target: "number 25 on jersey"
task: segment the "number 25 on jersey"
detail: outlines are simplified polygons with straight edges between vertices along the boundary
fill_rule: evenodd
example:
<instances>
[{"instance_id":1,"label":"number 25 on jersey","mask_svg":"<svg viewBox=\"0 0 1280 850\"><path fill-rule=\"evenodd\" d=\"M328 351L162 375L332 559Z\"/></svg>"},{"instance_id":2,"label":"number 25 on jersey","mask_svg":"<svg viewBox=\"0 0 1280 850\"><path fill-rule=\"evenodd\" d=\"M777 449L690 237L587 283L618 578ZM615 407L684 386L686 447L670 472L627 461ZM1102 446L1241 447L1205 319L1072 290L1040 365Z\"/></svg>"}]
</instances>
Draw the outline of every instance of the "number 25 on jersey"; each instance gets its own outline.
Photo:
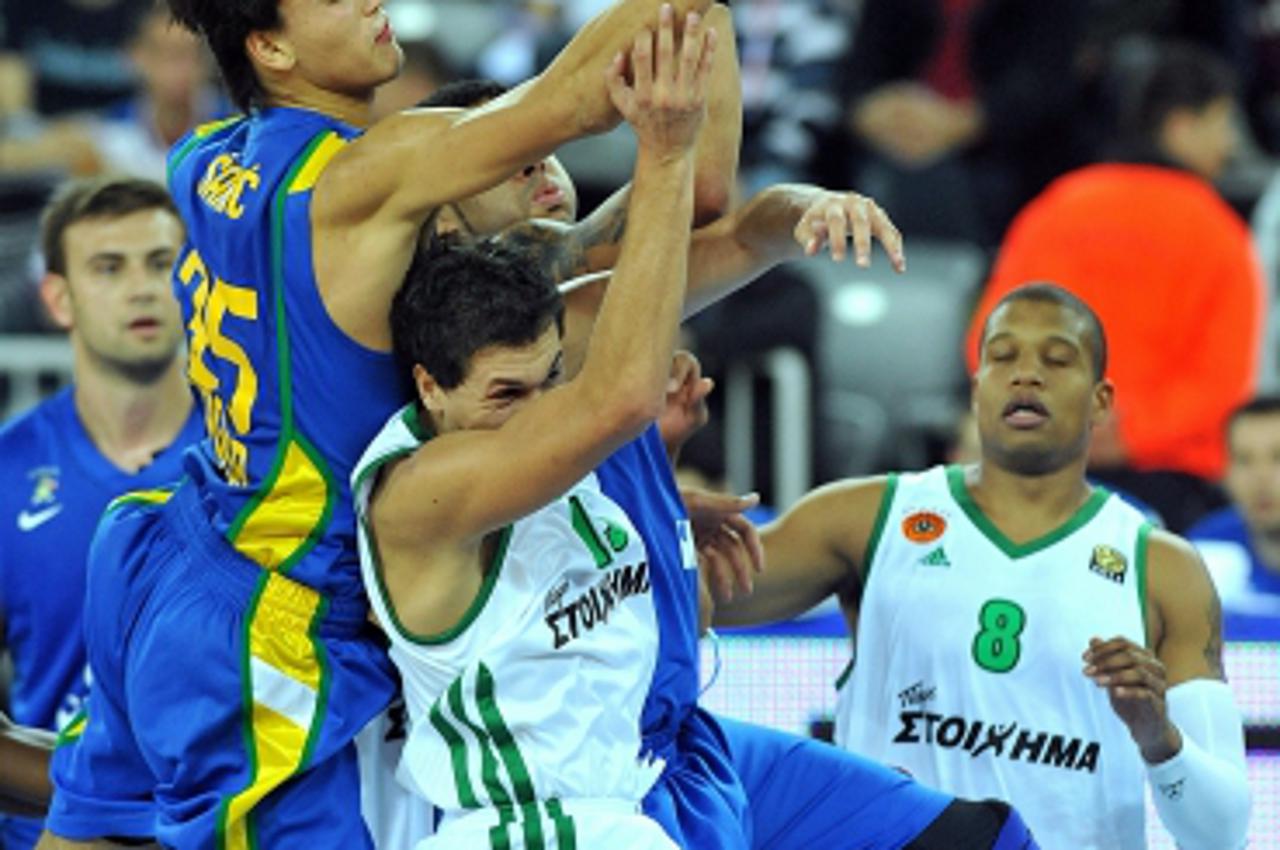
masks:
<instances>
[{"instance_id":1,"label":"number 25 on jersey","mask_svg":"<svg viewBox=\"0 0 1280 850\"><path fill-rule=\"evenodd\" d=\"M191 297L192 315L188 324L189 346L188 378L202 396L207 430L224 473L231 484L242 486L247 485L247 448L240 439L250 428L253 407L258 397L259 377L244 349L227 335L222 326L224 318L229 315L241 320L256 321L258 317L257 293L251 288L233 285L210 273L200 255L192 249L178 268L178 277L184 286L197 286ZM235 373L228 392L217 372L226 373L228 366L234 367ZM222 367L209 363L210 358L222 361Z\"/></svg>"}]
</instances>

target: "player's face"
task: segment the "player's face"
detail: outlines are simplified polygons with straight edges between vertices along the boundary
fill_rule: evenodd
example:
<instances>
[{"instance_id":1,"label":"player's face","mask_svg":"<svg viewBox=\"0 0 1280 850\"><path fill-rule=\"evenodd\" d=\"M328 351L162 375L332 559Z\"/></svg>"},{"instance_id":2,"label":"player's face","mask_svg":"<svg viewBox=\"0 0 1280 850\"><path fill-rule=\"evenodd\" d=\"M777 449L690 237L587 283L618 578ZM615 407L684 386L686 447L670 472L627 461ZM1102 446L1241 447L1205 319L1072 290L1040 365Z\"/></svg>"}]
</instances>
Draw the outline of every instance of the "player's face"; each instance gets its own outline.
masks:
<instances>
[{"instance_id":1,"label":"player's face","mask_svg":"<svg viewBox=\"0 0 1280 850\"><path fill-rule=\"evenodd\" d=\"M998 308L989 322L973 384L973 402L984 459L1018 474L1041 475L1054 472L1085 456L1092 427L1110 413L1112 390L1109 383L1095 379L1091 365L1087 322L1072 311L1055 304L1032 301L1012 301Z\"/></svg>"},{"instance_id":2,"label":"player's face","mask_svg":"<svg viewBox=\"0 0 1280 850\"><path fill-rule=\"evenodd\" d=\"M1250 528L1266 532L1280 532L1280 413L1243 414L1231 427L1229 437L1229 462L1226 484L1233 500L1241 510Z\"/></svg>"},{"instance_id":3,"label":"player's face","mask_svg":"<svg viewBox=\"0 0 1280 850\"><path fill-rule=\"evenodd\" d=\"M149 209L122 216L83 219L70 225L63 234L67 273L64 279L51 275L49 305L57 320L70 329L76 344L97 361L143 380L163 374L177 354L182 338L180 309L171 287L171 271L184 235L179 220L165 209Z\"/></svg>"},{"instance_id":4,"label":"player's face","mask_svg":"<svg viewBox=\"0 0 1280 850\"><path fill-rule=\"evenodd\" d=\"M460 224L477 238L496 234L515 224L534 218L549 218L568 223L575 220L577 211L576 190L565 169L556 157L550 156L538 163L526 167L499 185L455 204L465 221Z\"/></svg>"},{"instance_id":5,"label":"player's face","mask_svg":"<svg viewBox=\"0 0 1280 850\"><path fill-rule=\"evenodd\" d=\"M148 16L130 50L130 57L142 80L144 90L162 105L177 105L189 103L209 77L209 68L203 48L198 38L188 30L171 22L166 13L154 13Z\"/></svg>"},{"instance_id":6,"label":"player's face","mask_svg":"<svg viewBox=\"0 0 1280 850\"><path fill-rule=\"evenodd\" d=\"M554 323L534 342L522 347L493 346L477 352L473 357L465 380L452 390L437 390L423 401L436 415L437 424L442 432L466 429L495 429L501 426L513 415L544 392L560 383L563 357L560 332Z\"/></svg>"},{"instance_id":7,"label":"player's face","mask_svg":"<svg viewBox=\"0 0 1280 850\"><path fill-rule=\"evenodd\" d=\"M377 86L395 77L403 60L402 50L397 42L381 0L281 0L280 11L283 24L280 33L292 52L295 72L319 89L357 97L370 97Z\"/></svg>"}]
</instances>

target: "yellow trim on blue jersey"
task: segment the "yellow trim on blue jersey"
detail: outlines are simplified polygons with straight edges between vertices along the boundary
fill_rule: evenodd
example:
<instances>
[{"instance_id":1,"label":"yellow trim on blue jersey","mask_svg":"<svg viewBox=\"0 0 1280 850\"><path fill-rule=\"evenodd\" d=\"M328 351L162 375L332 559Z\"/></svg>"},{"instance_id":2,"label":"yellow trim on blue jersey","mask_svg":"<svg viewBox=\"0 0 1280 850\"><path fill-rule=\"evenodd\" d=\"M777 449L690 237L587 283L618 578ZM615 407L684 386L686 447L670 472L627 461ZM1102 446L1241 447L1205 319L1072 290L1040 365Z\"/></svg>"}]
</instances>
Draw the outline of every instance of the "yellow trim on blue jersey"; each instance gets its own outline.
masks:
<instances>
[{"instance_id":1,"label":"yellow trim on blue jersey","mask_svg":"<svg viewBox=\"0 0 1280 850\"><path fill-rule=\"evenodd\" d=\"M321 174L335 155L345 147L347 141L334 132L330 132L312 149L308 157L290 183L288 189L289 195L305 192L314 188Z\"/></svg>"},{"instance_id":2,"label":"yellow trim on blue jersey","mask_svg":"<svg viewBox=\"0 0 1280 850\"><path fill-rule=\"evenodd\" d=\"M229 117L215 120L199 125L192 132L193 137L198 139L207 137L226 127L243 119L244 115L239 114Z\"/></svg>"},{"instance_id":3,"label":"yellow trim on blue jersey","mask_svg":"<svg viewBox=\"0 0 1280 850\"><path fill-rule=\"evenodd\" d=\"M277 573L266 573L252 609L246 635L247 647L243 667L248 717L246 739L252 775L248 786L226 801L219 830L222 850L251 850L254 845L250 816L254 807L304 766L319 724L323 722L327 669L313 631L325 606L320 594Z\"/></svg>"},{"instance_id":4,"label":"yellow trim on blue jersey","mask_svg":"<svg viewBox=\"0 0 1280 850\"><path fill-rule=\"evenodd\" d=\"M78 740L83 734L87 725L88 717L85 709L81 709L57 735L55 747L60 747Z\"/></svg>"},{"instance_id":5,"label":"yellow trim on blue jersey","mask_svg":"<svg viewBox=\"0 0 1280 850\"><path fill-rule=\"evenodd\" d=\"M255 507L235 535L234 546L241 554L267 569L278 569L307 543L325 515L329 505L329 487L324 474L296 440L291 440L286 450L283 465L269 492Z\"/></svg>"},{"instance_id":6,"label":"yellow trim on blue jersey","mask_svg":"<svg viewBox=\"0 0 1280 850\"><path fill-rule=\"evenodd\" d=\"M173 488L156 488L158 489L138 490L125 493L112 500L105 511L110 512L126 505L135 504L144 504L163 505L173 496Z\"/></svg>"}]
</instances>

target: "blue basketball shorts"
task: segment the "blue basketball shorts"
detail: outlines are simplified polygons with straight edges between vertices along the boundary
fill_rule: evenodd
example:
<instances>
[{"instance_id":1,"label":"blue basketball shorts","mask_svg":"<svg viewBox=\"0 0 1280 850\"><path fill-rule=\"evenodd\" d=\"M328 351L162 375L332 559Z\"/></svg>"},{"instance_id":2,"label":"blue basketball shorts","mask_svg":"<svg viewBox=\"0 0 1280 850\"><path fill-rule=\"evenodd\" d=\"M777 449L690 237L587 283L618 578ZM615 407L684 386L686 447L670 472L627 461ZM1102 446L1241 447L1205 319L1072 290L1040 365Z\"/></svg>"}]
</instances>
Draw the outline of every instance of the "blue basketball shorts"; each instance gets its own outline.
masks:
<instances>
[{"instance_id":1,"label":"blue basketball shorts","mask_svg":"<svg viewBox=\"0 0 1280 850\"><path fill-rule=\"evenodd\" d=\"M68 726L54 755L52 773L55 792L46 827L60 837L81 840L110 836L152 836L165 846L181 850L298 847L372 848L362 816L354 736L389 703L395 688L394 673L362 600L333 600L242 557L212 527L194 487L185 482L172 491L150 491L121 500L101 521L89 558L85 635L94 684L82 716Z\"/></svg>"}]
</instances>

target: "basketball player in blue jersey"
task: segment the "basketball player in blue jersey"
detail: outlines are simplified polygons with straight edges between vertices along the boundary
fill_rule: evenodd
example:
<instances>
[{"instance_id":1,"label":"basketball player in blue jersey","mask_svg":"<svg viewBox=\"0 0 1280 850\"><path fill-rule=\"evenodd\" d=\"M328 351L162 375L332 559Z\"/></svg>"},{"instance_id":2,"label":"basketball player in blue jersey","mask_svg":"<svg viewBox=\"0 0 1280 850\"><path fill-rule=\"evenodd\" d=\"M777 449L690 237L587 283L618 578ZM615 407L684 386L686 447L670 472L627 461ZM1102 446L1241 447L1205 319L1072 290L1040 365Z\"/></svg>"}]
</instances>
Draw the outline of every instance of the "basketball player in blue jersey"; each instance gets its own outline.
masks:
<instances>
[{"instance_id":1,"label":"basketball player in blue jersey","mask_svg":"<svg viewBox=\"0 0 1280 850\"><path fill-rule=\"evenodd\" d=\"M73 355L71 385L4 426L0 436L0 641L12 660L15 674L9 696L13 721L22 726L55 731L71 725L90 686L82 635L86 561L97 520L112 499L127 491L162 484L181 477L181 451L201 438L202 424L182 369L180 310L170 288L169 273L182 243L183 226L165 189L149 180L108 178L69 182L61 187L43 212L41 242L47 272L40 286L43 300L54 320L68 331ZM0 847L31 848L39 837L39 820L4 819Z\"/></svg>"},{"instance_id":2,"label":"basketball player in blue jersey","mask_svg":"<svg viewBox=\"0 0 1280 850\"><path fill-rule=\"evenodd\" d=\"M720 601L715 621L727 625L771 621L799 614L828 595L837 594L855 632L856 661L840 685L836 741L959 794L1001 794L1018 807L1044 847L1056 850L1137 850L1146 846L1144 793L1149 783L1160 819L1184 850L1232 850L1244 846L1249 810L1241 719L1222 669L1221 611L1210 577L1189 543L1149 525L1142 514L1085 480L1087 449L1092 430L1110 414L1114 390L1106 375L1106 342L1100 322L1087 305L1058 286L1039 284L1013 290L986 319L972 391L983 451L977 465L841 482L814 491L761 533L768 565L751 594Z\"/></svg>"},{"instance_id":3,"label":"basketball player in blue jersey","mask_svg":"<svg viewBox=\"0 0 1280 850\"><path fill-rule=\"evenodd\" d=\"M189 458L182 486L121 501L105 519L93 550L86 636L95 685L81 739L55 753L49 844L150 835L166 846L235 848L303 841L355 849L371 844L360 816L352 737L386 706L395 682L380 639L371 633L359 574L348 475L361 450L405 395L390 356L389 305L410 261L422 223L439 204L482 190L575 136L606 128L619 119L605 91L604 71L642 26L657 21L657 0L623 0L610 6L578 34L545 72L483 111L402 112L364 131L373 90L399 70L400 51L379 0L169 0L174 16L207 41L236 100L249 116L200 128L172 151L169 164L171 189L189 231L174 277L188 332L190 380L201 395L208 439ZM677 0L677 10L705 9L710 0Z\"/></svg>"}]
</instances>

